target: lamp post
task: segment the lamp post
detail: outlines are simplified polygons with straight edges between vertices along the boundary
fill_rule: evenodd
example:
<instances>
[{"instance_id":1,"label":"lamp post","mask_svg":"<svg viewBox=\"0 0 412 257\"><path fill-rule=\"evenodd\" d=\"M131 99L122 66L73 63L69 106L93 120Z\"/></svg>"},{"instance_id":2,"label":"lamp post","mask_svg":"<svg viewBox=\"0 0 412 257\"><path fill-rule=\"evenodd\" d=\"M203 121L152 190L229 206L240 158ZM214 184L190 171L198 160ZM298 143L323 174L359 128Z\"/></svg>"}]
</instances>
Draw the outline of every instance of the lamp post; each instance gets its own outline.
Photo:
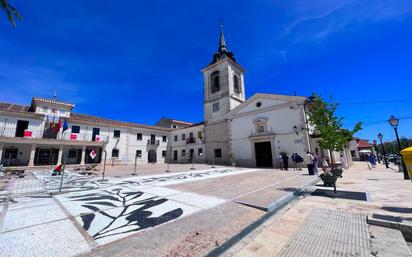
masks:
<instances>
[{"instance_id":1,"label":"lamp post","mask_svg":"<svg viewBox=\"0 0 412 257\"><path fill-rule=\"evenodd\" d=\"M389 120L390 125L394 128L395 133L399 150L399 155L401 158L402 167L403 171L404 177L405 180L409 180L410 178L407 171L402 155L400 154L401 148L401 146L398 134L397 128L399 124L399 119L398 119L392 115L391 116Z\"/></svg>"},{"instance_id":2,"label":"lamp post","mask_svg":"<svg viewBox=\"0 0 412 257\"><path fill-rule=\"evenodd\" d=\"M383 136L380 132L377 136L378 136L378 138L380 141L381 146L384 158L384 160L386 168L389 168L387 159L386 157L386 153L382 142Z\"/></svg>"},{"instance_id":3,"label":"lamp post","mask_svg":"<svg viewBox=\"0 0 412 257\"><path fill-rule=\"evenodd\" d=\"M378 162L380 165L380 160L378 152L377 143L377 141L375 140L373 140L374 147L376 152Z\"/></svg>"}]
</instances>

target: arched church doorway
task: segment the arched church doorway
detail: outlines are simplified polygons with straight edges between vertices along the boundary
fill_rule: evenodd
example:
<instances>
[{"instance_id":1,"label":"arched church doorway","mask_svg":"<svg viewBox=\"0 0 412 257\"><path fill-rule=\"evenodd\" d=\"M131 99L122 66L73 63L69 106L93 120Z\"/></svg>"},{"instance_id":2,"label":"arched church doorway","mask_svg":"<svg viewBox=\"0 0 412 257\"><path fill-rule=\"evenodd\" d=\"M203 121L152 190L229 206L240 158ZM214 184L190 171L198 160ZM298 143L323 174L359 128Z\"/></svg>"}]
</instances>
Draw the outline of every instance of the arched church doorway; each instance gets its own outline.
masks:
<instances>
[{"instance_id":1,"label":"arched church doorway","mask_svg":"<svg viewBox=\"0 0 412 257\"><path fill-rule=\"evenodd\" d=\"M151 163L156 163L157 161L156 151L152 150L151 149L148 153L148 162Z\"/></svg>"}]
</instances>

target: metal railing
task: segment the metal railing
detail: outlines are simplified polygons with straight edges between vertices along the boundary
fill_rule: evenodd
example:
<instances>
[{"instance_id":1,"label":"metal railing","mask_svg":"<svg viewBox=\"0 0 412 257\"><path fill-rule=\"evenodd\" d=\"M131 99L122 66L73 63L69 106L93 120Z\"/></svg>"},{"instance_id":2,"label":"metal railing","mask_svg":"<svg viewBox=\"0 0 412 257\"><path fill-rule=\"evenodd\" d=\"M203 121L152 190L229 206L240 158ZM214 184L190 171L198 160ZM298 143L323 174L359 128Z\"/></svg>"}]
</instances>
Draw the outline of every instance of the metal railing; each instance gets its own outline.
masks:
<instances>
[{"instance_id":1,"label":"metal railing","mask_svg":"<svg viewBox=\"0 0 412 257\"><path fill-rule=\"evenodd\" d=\"M147 144L149 145L153 145L157 146L161 143L159 142L161 141L157 140L148 139Z\"/></svg>"},{"instance_id":2,"label":"metal railing","mask_svg":"<svg viewBox=\"0 0 412 257\"><path fill-rule=\"evenodd\" d=\"M21 133L17 132L17 128L0 128L0 137L16 138L37 139L51 139L67 141L74 141L105 142L108 140L108 136L93 135L92 131L81 132L79 133L71 133L70 129L63 132L51 129L44 130L42 129L27 129Z\"/></svg>"},{"instance_id":3,"label":"metal railing","mask_svg":"<svg viewBox=\"0 0 412 257\"><path fill-rule=\"evenodd\" d=\"M196 138L192 137L194 138L190 138L190 137L186 139L186 144L195 143L196 142Z\"/></svg>"}]
</instances>

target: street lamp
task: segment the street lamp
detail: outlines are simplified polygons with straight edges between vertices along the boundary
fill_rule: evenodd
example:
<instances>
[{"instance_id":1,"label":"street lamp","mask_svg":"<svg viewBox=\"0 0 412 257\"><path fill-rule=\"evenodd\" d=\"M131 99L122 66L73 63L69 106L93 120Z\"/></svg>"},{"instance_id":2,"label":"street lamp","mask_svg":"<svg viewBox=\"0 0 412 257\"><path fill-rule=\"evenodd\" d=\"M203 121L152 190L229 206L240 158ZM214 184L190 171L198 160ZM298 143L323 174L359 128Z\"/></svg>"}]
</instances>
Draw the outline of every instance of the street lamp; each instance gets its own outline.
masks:
<instances>
[{"instance_id":1,"label":"street lamp","mask_svg":"<svg viewBox=\"0 0 412 257\"><path fill-rule=\"evenodd\" d=\"M375 140L373 140L374 147L376 152L378 162L380 165L380 160L377 147L377 141Z\"/></svg>"},{"instance_id":2,"label":"street lamp","mask_svg":"<svg viewBox=\"0 0 412 257\"><path fill-rule=\"evenodd\" d=\"M399 156L401 157L402 167L405 181L410 179L402 156L400 153L401 149L401 146L398 134L397 128L399 124L399 119L391 115L390 119L389 120L390 125L394 128L395 133L399 150Z\"/></svg>"},{"instance_id":3,"label":"street lamp","mask_svg":"<svg viewBox=\"0 0 412 257\"><path fill-rule=\"evenodd\" d=\"M386 153L382 142L383 136L380 132L378 135L377 134L379 140L380 140L382 150L384 158L384 160L386 168L389 168L386 156Z\"/></svg>"}]
</instances>

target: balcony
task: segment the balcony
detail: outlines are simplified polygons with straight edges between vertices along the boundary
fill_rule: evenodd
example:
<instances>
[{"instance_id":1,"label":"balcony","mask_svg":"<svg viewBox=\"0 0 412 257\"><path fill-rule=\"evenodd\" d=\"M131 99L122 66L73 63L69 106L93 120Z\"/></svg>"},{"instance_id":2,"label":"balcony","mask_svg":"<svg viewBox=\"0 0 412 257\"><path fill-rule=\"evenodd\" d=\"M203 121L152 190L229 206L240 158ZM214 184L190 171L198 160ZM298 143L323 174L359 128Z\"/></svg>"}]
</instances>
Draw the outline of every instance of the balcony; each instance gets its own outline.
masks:
<instances>
[{"instance_id":1,"label":"balcony","mask_svg":"<svg viewBox=\"0 0 412 257\"><path fill-rule=\"evenodd\" d=\"M27 129L22 132L17 132L16 128L0 128L0 138L12 139L13 138L17 140L43 140L66 141L72 141L101 142L103 143L108 141L108 136L93 135L92 131L88 131L77 133L71 133L70 129L63 132L49 129L45 130L41 129Z\"/></svg>"},{"instance_id":2,"label":"balcony","mask_svg":"<svg viewBox=\"0 0 412 257\"><path fill-rule=\"evenodd\" d=\"M153 146L159 146L160 141L158 140L148 139L147 144Z\"/></svg>"},{"instance_id":3,"label":"balcony","mask_svg":"<svg viewBox=\"0 0 412 257\"><path fill-rule=\"evenodd\" d=\"M186 139L186 144L196 143L196 138L192 137L191 139L190 137Z\"/></svg>"}]
</instances>

